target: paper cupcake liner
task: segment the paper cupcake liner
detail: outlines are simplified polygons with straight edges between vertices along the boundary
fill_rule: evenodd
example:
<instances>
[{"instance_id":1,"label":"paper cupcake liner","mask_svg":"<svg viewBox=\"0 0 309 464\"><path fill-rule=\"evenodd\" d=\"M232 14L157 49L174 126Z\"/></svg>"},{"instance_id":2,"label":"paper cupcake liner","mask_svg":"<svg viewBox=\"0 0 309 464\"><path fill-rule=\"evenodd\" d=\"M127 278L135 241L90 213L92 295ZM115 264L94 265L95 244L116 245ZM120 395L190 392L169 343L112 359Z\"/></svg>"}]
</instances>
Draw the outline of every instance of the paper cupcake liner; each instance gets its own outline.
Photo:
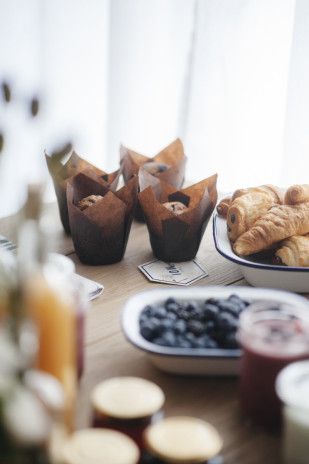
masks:
<instances>
[{"instance_id":1,"label":"paper cupcake liner","mask_svg":"<svg viewBox=\"0 0 309 464\"><path fill-rule=\"evenodd\" d=\"M137 198L137 179L135 175L128 183L128 184L118 191L112 192L111 190L101 178L93 174L83 172L69 179L67 183L67 201L71 233L75 251L82 263L93 265L111 264L121 260L124 254L134 214ZM81 211L77 204L82 199L92 194L104 197L96 203Z\"/></svg>"},{"instance_id":2,"label":"paper cupcake liner","mask_svg":"<svg viewBox=\"0 0 309 464\"><path fill-rule=\"evenodd\" d=\"M118 184L119 178L121 174L120 168L116 171L109 174L99 169L87 161L80 157L73 151L64 165L57 156L51 156L45 154L47 164L49 172L52 178L57 199L60 216L62 224L66 233L70 235L70 229L66 194L66 190L68 179L81 172L87 171L88 173L92 172L102 179L110 188L112 191L116 189Z\"/></svg>"},{"instance_id":3,"label":"paper cupcake liner","mask_svg":"<svg viewBox=\"0 0 309 464\"><path fill-rule=\"evenodd\" d=\"M145 163L153 161L170 166L164 171L153 175L153 176L175 187L176 189L181 188L184 182L185 174L185 168L187 159L184 153L183 145L180 139L177 139L166 147L154 157L150 158L133 151L123 146L120 147L120 153L121 165L123 169L123 177L126 184L133 175L137 175L140 169ZM143 213L139 203L138 204L136 210L135 218L140 221L144 221Z\"/></svg>"},{"instance_id":4,"label":"paper cupcake liner","mask_svg":"<svg viewBox=\"0 0 309 464\"><path fill-rule=\"evenodd\" d=\"M157 179L145 172L139 171L141 189L146 184L151 184L143 189L138 195L148 229L151 244L154 255L159 259L168 262L180 262L194 259L197 253L208 222L215 207L217 199L217 192L216 187L217 175L214 175L202 181L187 188L179 190L175 190L173 186ZM172 212L166 209L162 204L171 201L179 201L186 205L188 209L180 215L177 216Z\"/></svg>"}]
</instances>

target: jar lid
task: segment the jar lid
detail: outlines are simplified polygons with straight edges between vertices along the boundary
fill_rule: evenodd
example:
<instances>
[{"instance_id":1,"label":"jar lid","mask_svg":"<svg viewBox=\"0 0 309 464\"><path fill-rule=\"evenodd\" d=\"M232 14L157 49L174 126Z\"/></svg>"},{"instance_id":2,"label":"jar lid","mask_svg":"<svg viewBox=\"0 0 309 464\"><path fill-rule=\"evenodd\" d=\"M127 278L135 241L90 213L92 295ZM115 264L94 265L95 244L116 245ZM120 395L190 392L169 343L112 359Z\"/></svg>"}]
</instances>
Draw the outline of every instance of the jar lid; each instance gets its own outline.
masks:
<instances>
[{"instance_id":1,"label":"jar lid","mask_svg":"<svg viewBox=\"0 0 309 464\"><path fill-rule=\"evenodd\" d=\"M65 443L62 452L62 456L63 464L95 464L99 463L118 464L137 464L139 460L139 451L137 445L127 436L117 431L105 429L85 429L73 433Z\"/></svg>"},{"instance_id":2,"label":"jar lid","mask_svg":"<svg viewBox=\"0 0 309 464\"><path fill-rule=\"evenodd\" d=\"M278 376L276 382L276 391L279 397L285 404L309 410L309 360L303 360L305 361L300 361L290 364L281 371Z\"/></svg>"},{"instance_id":3,"label":"jar lid","mask_svg":"<svg viewBox=\"0 0 309 464\"><path fill-rule=\"evenodd\" d=\"M92 394L92 404L95 410L109 417L121 419L129 419L142 418L150 416L161 409L165 401L165 397L161 388L152 382L138 377L117 377L105 381L96 386Z\"/></svg>"},{"instance_id":4,"label":"jar lid","mask_svg":"<svg viewBox=\"0 0 309 464\"><path fill-rule=\"evenodd\" d=\"M169 463L191 463L202 463L216 456L220 451L222 447L222 440L215 428L210 424L200 419L190 417L180 416L167 418L147 428L144 435L146 446L149 452L155 456Z\"/></svg>"}]
</instances>

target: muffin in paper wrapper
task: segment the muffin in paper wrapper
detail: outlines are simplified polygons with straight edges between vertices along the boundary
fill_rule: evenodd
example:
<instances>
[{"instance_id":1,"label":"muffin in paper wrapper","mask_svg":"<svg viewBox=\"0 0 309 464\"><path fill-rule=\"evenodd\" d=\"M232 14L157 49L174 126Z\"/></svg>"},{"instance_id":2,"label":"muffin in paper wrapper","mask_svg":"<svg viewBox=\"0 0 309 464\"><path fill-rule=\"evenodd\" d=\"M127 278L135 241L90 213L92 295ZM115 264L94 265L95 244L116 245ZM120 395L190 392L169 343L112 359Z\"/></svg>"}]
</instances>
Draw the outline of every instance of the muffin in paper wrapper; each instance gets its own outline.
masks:
<instances>
[{"instance_id":1,"label":"muffin in paper wrapper","mask_svg":"<svg viewBox=\"0 0 309 464\"><path fill-rule=\"evenodd\" d=\"M148 229L151 244L154 255L159 259L168 262L180 262L194 259L198 251L206 227L217 202L217 191L216 186L217 178L216 174L187 188L179 190L141 170L139 174L140 180L140 192L138 196ZM182 214L176 215L164 207L163 203L169 202L178 201L184 204L188 208Z\"/></svg>"},{"instance_id":2,"label":"muffin in paper wrapper","mask_svg":"<svg viewBox=\"0 0 309 464\"><path fill-rule=\"evenodd\" d=\"M58 204L59 211L62 224L66 233L70 235L70 230L66 194L66 190L68 179L77 174L83 171L92 172L102 179L111 190L116 190L121 172L118 170L109 174L101 170L79 156L73 151L65 164L62 164L61 160L56 156L45 154L48 169L53 181Z\"/></svg>"},{"instance_id":3,"label":"muffin in paper wrapper","mask_svg":"<svg viewBox=\"0 0 309 464\"><path fill-rule=\"evenodd\" d=\"M126 186L117 191L112 191L103 179L92 172L85 171L70 178L67 183L67 202L71 233L75 251L82 263L93 265L111 264L121 260L125 251L137 201L138 185L138 181L136 176L132 177ZM87 208L82 210L77 206L78 202L90 195L100 195L103 197Z\"/></svg>"},{"instance_id":4,"label":"muffin in paper wrapper","mask_svg":"<svg viewBox=\"0 0 309 464\"><path fill-rule=\"evenodd\" d=\"M176 189L181 188L184 182L185 174L185 169L187 158L184 153L184 148L180 139L177 139L152 158L142 155L123 146L120 147L120 158L123 171L124 182L127 183L134 174L138 174L140 168L142 168L145 163L156 162L167 166L166 170L151 175L175 187ZM137 220L142 221L144 220L142 211L138 203L135 216Z\"/></svg>"}]
</instances>

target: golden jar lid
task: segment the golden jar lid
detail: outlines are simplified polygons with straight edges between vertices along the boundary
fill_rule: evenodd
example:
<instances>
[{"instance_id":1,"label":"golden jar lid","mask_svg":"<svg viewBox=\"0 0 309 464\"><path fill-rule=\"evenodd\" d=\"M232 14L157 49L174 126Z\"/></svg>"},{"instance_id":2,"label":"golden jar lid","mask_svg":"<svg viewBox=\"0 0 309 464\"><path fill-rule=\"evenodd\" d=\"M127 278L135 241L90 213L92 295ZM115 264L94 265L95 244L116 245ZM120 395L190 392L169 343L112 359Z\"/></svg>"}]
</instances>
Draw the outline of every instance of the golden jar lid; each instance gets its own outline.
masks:
<instances>
[{"instance_id":1,"label":"golden jar lid","mask_svg":"<svg viewBox=\"0 0 309 464\"><path fill-rule=\"evenodd\" d=\"M139 460L139 451L137 446L132 439L121 433L113 430L105 429L85 429L73 433L68 439L64 445L62 452L62 458L63 464L96 464L100 463L105 464L137 464Z\"/></svg>"},{"instance_id":2,"label":"golden jar lid","mask_svg":"<svg viewBox=\"0 0 309 464\"><path fill-rule=\"evenodd\" d=\"M96 386L93 391L91 399L94 410L103 415L114 418L123 419L133 419L151 416L162 408L165 400L164 394L161 388L152 382L138 377L117 377L104 381Z\"/></svg>"},{"instance_id":3,"label":"golden jar lid","mask_svg":"<svg viewBox=\"0 0 309 464\"><path fill-rule=\"evenodd\" d=\"M210 424L200 419L183 416L167 418L147 428L144 435L146 447L150 453L168 463L179 464L191 463L201 464L218 455L222 447L222 441L216 429Z\"/></svg>"}]
</instances>

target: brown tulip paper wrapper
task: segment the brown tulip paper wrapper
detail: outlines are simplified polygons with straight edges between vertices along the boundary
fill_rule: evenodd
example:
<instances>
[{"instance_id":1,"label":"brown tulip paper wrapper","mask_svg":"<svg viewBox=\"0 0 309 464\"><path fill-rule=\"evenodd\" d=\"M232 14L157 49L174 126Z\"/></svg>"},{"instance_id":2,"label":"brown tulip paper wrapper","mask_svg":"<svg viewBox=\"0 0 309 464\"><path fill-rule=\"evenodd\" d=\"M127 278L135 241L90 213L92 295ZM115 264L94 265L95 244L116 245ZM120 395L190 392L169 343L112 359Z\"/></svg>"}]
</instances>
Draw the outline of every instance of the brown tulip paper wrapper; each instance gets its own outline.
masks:
<instances>
[{"instance_id":1,"label":"brown tulip paper wrapper","mask_svg":"<svg viewBox=\"0 0 309 464\"><path fill-rule=\"evenodd\" d=\"M82 172L68 180L67 186L67 197L69 218L72 238L75 250L79 258L83 263L92 265L111 264L121 260L125 251L137 201L137 193L138 185L136 175L131 179L126 186L115 192L110 189L102 179L92 174ZM82 211L77 205L80 200L92 194L104 196L99 201Z\"/></svg>"},{"instance_id":2,"label":"brown tulip paper wrapper","mask_svg":"<svg viewBox=\"0 0 309 464\"><path fill-rule=\"evenodd\" d=\"M153 161L170 166L164 171L156 174L153 176L173 186L177 189L181 188L184 182L185 174L185 168L187 159L184 153L183 145L180 139L174 141L155 156L151 158L140 154L123 146L120 147L121 166L123 167L123 177L126 184L135 173L137 175L140 169L145 163ZM143 215L139 202L136 211L135 218L140 221L144 221Z\"/></svg>"},{"instance_id":3,"label":"brown tulip paper wrapper","mask_svg":"<svg viewBox=\"0 0 309 464\"><path fill-rule=\"evenodd\" d=\"M121 171L119 170L109 174L99 169L87 161L80 157L73 151L71 155L64 165L56 156L50 156L45 154L49 172L52 178L57 199L60 216L62 224L66 233L70 235L70 229L67 204L66 190L68 179L81 172L86 171L89 173L93 173L100 177L113 192L117 187Z\"/></svg>"},{"instance_id":4,"label":"brown tulip paper wrapper","mask_svg":"<svg viewBox=\"0 0 309 464\"><path fill-rule=\"evenodd\" d=\"M151 244L154 255L159 259L168 262L179 262L191 260L196 256L200 243L209 220L216 204L217 198L217 192L216 187L217 175L214 175L200 182L182 190L177 190L168 184L157 179L145 172L140 172L140 188L139 199L147 225ZM166 209L162 204L171 201L179 201L185 204L188 208L188 210L177 216L172 212Z\"/></svg>"}]
</instances>

